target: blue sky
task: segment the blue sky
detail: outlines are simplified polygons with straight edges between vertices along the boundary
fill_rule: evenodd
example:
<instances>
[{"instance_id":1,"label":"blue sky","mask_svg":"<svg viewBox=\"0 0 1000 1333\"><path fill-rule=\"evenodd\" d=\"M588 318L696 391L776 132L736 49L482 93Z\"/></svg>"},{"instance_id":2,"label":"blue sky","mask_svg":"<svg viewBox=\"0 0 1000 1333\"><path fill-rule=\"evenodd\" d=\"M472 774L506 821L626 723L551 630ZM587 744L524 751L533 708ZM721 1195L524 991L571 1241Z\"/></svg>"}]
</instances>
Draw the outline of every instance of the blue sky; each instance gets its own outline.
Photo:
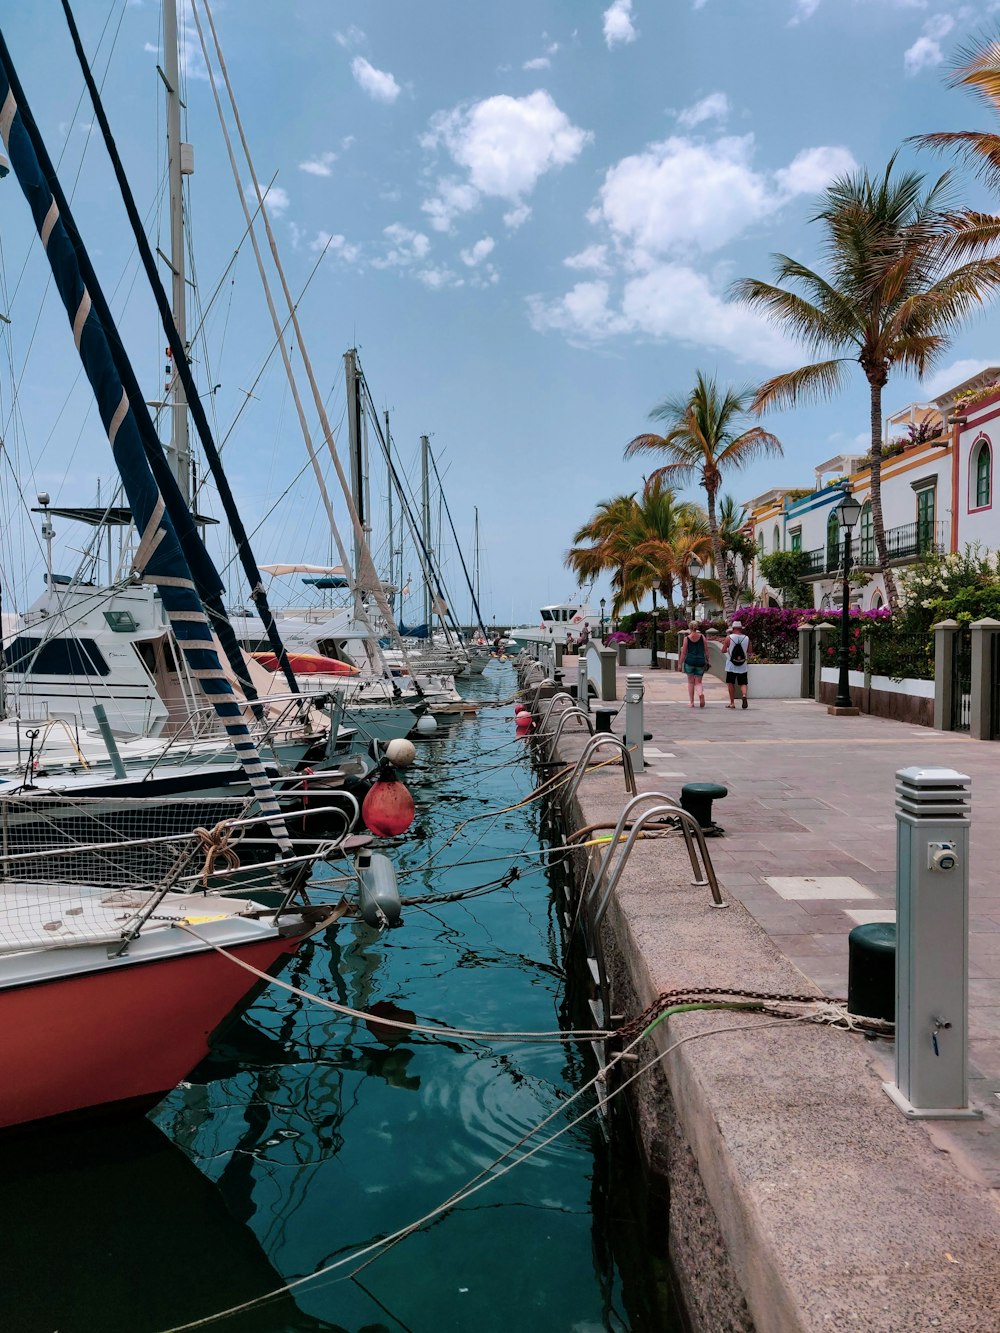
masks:
<instances>
[{"instance_id":1,"label":"blue sky","mask_svg":"<svg viewBox=\"0 0 1000 1333\"><path fill-rule=\"evenodd\" d=\"M397 451L411 471L420 433L432 435L458 528L471 544L473 506L480 507L486 615L534 621L538 604L571 593L562 558L574 529L602 498L641 486L642 464L622 462L622 450L663 396L687 389L699 368L738 384L796 363L797 349L725 296L737 276L767 276L773 250L816 263L815 194L836 173L862 163L878 170L906 136L935 129L986 127L988 114L945 80L960 43L1000 18L1000 7L922 0L505 0L504 5L452 0L282 0L218 0L213 10L260 177L274 184L269 202L293 291L308 283L300 318L336 427L344 422L343 351L356 344L379 409L389 409ZM187 135L196 151L189 198L199 303L208 310L195 350L197 379L207 388L232 481L262 560L327 561L330 546L287 389L273 341L194 28L183 23ZM92 501L111 461L20 193L11 177L0 188L1 308L12 322L0 326L0 487L6 535L0 559L6 608L38 592L42 557L19 498L47 488L57 503ZM56 0L9 7L4 36L72 203L151 399L162 394L162 336L141 279ZM106 106L152 239L165 248L163 109L158 75L159 5L152 0L76 0L77 21L104 87ZM740 499L773 485L809 482L813 465L864 436L868 401L860 378L832 403L769 418L786 451L727 482ZM965 328L927 387L899 378L888 386L887 411L940 390L1000 356L996 310ZM83 534L57 522L57 567L72 568ZM958 198L990 208L982 188L958 176ZM905 147L901 159L936 175L943 164ZM466 608L453 558L447 569L460 613Z\"/></svg>"}]
</instances>

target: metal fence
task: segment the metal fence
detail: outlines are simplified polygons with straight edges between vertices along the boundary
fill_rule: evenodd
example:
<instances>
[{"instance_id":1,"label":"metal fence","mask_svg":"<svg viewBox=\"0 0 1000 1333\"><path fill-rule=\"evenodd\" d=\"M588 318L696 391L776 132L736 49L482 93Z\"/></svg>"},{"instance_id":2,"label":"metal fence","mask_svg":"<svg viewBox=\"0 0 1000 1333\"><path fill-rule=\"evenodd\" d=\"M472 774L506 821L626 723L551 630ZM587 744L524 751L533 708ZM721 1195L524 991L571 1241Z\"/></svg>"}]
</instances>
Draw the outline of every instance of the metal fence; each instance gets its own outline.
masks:
<instances>
[{"instance_id":1,"label":"metal fence","mask_svg":"<svg viewBox=\"0 0 1000 1333\"><path fill-rule=\"evenodd\" d=\"M952 687L951 710L951 731L969 731L971 718L972 674L972 653L971 632L966 625L954 633L952 644Z\"/></svg>"}]
</instances>

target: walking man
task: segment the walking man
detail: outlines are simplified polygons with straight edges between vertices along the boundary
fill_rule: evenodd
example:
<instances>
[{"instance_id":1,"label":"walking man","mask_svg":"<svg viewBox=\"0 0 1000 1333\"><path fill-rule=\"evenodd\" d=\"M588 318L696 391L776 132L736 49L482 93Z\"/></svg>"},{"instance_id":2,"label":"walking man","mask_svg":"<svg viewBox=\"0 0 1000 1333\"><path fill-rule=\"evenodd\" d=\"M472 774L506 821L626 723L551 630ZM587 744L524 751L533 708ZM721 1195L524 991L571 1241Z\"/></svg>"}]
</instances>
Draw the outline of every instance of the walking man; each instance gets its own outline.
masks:
<instances>
[{"instance_id":1,"label":"walking man","mask_svg":"<svg viewBox=\"0 0 1000 1333\"><path fill-rule=\"evenodd\" d=\"M741 695L741 706L744 710L748 708L748 660L751 651L749 638L743 631L741 622L734 619L729 633L723 644L723 650L726 654L726 681L729 697L728 709L736 709L736 692L738 688Z\"/></svg>"}]
</instances>

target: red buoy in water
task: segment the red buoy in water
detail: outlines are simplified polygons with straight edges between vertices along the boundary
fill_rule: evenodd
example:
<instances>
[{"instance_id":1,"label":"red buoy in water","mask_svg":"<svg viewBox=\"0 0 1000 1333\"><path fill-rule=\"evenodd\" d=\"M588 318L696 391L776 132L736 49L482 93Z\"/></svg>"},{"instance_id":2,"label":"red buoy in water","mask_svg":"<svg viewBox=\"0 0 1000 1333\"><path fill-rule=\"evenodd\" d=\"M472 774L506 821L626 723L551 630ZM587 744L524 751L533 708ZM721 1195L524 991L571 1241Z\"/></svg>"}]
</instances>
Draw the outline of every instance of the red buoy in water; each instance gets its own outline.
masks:
<instances>
[{"instance_id":1,"label":"red buoy in water","mask_svg":"<svg viewBox=\"0 0 1000 1333\"><path fill-rule=\"evenodd\" d=\"M399 836L407 831L415 818L415 806L413 798L407 787L397 779L395 771L388 762L384 761L380 765L377 778L365 797L362 806L362 817L366 827L374 835L384 837Z\"/></svg>"}]
</instances>

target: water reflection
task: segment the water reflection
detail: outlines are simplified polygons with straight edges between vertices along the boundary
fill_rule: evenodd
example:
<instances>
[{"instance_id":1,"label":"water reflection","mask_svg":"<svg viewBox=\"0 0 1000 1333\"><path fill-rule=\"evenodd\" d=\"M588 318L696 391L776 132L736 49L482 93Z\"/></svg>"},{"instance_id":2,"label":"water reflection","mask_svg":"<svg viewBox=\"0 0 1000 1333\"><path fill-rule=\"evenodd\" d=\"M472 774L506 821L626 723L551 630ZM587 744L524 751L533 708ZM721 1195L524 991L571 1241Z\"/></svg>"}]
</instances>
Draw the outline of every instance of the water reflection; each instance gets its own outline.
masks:
<instances>
[{"instance_id":1,"label":"water reflection","mask_svg":"<svg viewBox=\"0 0 1000 1333\"><path fill-rule=\"evenodd\" d=\"M275 1290L282 1282L253 1232L231 1215L220 1193L194 1164L148 1120L135 1119L111 1125L87 1125L0 1142L0 1234L0 1289L3 1293L2 1327L9 1333L148 1333ZM228 1325L242 1333L315 1333L336 1326L302 1312L289 1296Z\"/></svg>"},{"instance_id":2,"label":"water reflection","mask_svg":"<svg viewBox=\"0 0 1000 1333\"><path fill-rule=\"evenodd\" d=\"M203 1316L344 1259L344 1267L297 1290L295 1299L219 1325L227 1333L322 1329L367 1333L475 1328L480 1333L656 1328L641 1298L628 1300L642 1316L633 1324L625 1302L614 1234L638 1237L623 1224L622 1198L611 1189L602 1131L590 1120L363 1267L352 1259L357 1250L432 1211L552 1112L551 1132L584 1109L566 1101L590 1076L589 1051L569 1045L485 1044L400 1033L391 1019L487 1030L551 1030L590 1019L569 1011L559 926L549 876L535 860L509 885L474 898L407 909L404 929L382 936L362 925L342 923L331 939L303 947L285 974L294 985L365 1012L352 1021L271 987L218 1039L211 1058L154 1112L182 1167L145 1180L85 1157L69 1175L66 1214L89 1217L89 1199L100 1198L96 1230L116 1237L88 1299L59 1295L57 1320L37 1263L29 1283L41 1323L19 1325L32 1333L161 1329L194 1315ZM419 805L419 834L396 853L406 895L454 893L496 880L520 852L538 849L542 814L534 804L454 831L460 818L517 803L535 784L507 711L492 711L421 744L421 764L411 783ZM514 675L508 669L471 686L484 693L510 694ZM206 1197L169 1204L183 1177L191 1177ZM72 1225L63 1246L44 1246L44 1259L74 1254ZM227 1228L240 1239L230 1262L220 1235ZM72 1322L74 1309L94 1309L96 1323ZM48 1237L49 1222L37 1216L33 1234ZM71 1294L83 1282L74 1258ZM628 1283L642 1281L638 1261ZM132 1204L145 1225L131 1224Z\"/></svg>"}]
</instances>

